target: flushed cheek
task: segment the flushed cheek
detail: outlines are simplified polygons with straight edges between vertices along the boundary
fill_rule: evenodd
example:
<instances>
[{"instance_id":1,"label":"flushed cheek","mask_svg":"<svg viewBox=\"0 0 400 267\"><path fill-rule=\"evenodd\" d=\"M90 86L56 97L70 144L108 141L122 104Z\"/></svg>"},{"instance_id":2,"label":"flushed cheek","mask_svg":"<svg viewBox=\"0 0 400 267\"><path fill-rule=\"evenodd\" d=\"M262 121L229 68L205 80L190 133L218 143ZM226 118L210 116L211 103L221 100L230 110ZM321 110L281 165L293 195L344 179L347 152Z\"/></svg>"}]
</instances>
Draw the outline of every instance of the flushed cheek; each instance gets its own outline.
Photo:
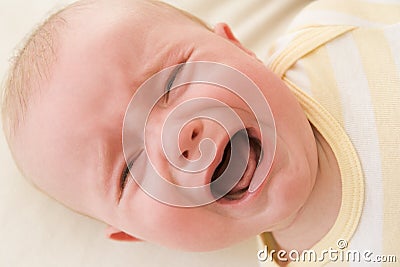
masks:
<instances>
[{"instance_id":1,"label":"flushed cheek","mask_svg":"<svg viewBox=\"0 0 400 267\"><path fill-rule=\"evenodd\" d=\"M125 203L125 209L119 215L123 220L123 225L122 229L128 233L140 239L163 246L176 249L188 251L207 251L224 248L246 238L250 237L250 233L254 234L254 229L248 230L244 227L251 227L248 223L244 224L243 220L239 222L218 214L211 204L210 205L194 208L178 208L169 206L161 203L151 198L140 190L135 193L135 199Z\"/></svg>"},{"instance_id":2,"label":"flushed cheek","mask_svg":"<svg viewBox=\"0 0 400 267\"><path fill-rule=\"evenodd\" d=\"M164 246L183 250L196 251L209 250L214 248L220 247L225 245L222 239L218 240L218 236L223 232L222 223L216 218L210 215L201 208L175 208L159 203L153 203L142 210L136 220L137 224L135 229L137 236L151 243L155 243Z\"/></svg>"},{"instance_id":3,"label":"flushed cheek","mask_svg":"<svg viewBox=\"0 0 400 267\"><path fill-rule=\"evenodd\" d=\"M193 223L188 216L182 216L178 212L163 210L165 211L156 210L152 209L152 212L143 212L141 216L138 216L140 220L138 230L139 234L146 240L150 242L170 247L174 247L181 246L181 244L190 241L191 232L195 232L193 228Z\"/></svg>"}]
</instances>

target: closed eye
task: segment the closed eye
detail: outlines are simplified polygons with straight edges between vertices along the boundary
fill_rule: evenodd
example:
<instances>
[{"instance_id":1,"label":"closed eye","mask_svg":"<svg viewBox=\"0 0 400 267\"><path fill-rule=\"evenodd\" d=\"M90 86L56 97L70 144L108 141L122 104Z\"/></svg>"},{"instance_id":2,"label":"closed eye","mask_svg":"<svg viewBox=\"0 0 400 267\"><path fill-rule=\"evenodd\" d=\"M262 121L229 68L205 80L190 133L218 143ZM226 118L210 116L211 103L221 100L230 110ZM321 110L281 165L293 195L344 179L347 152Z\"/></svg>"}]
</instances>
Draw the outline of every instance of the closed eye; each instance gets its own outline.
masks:
<instances>
[{"instance_id":1,"label":"closed eye","mask_svg":"<svg viewBox=\"0 0 400 267\"><path fill-rule=\"evenodd\" d=\"M164 89L164 102L167 103L168 103L169 98L169 94L173 85L174 82L177 76L177 75L185 64L186 63L181 63L176 66L171 73Z\"/></svg>"},{"instance_id":2,"label":"closed eye","mask_svg":"<svg viewBox=\"0 0 400 267\"><path fill-rule=\"evenodd\" d=\"M125 167L122 173L121 174L119 186L120 191L119 200L121 199L126 185L128 181L128 176L132 167L133 163L133 161L132 161L127 165L125 165Z\"/></svg>"}]
</instances>

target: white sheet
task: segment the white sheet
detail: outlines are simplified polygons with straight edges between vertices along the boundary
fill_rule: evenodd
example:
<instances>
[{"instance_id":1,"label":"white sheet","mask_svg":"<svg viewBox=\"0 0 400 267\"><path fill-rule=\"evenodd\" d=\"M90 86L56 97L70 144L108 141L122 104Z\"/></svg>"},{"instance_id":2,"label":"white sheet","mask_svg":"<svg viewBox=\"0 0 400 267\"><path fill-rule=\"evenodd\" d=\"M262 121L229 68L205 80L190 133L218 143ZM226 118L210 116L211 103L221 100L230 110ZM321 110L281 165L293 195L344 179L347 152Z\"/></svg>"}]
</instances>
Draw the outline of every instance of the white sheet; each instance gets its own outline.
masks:
<instances>
[{"instance_id":1,"label":"white sheet","mask_svg":"<svg viewBox=\"0 0 400 267\"><path fill-rule=\"evenodd\" d=\"M122 243L110 241L104 237L103 224L70 211L30 186L19 174L12 160L3 136L1 133L0 142L0 266L60 266L172 266L176 267L185 266L219 266L257 266L257 251L255 238L221 251L206 253L189 253L171 250L146 243ZM295 13L310 0L250 0L246 1L236 0L169 0L168 2L196 14L212 25L220 21L224 21L231 25L237 37L247 46L262 58L268 45L286 26ZM51 10L56 9L71 1L38 0L34 1L16 0L0 0L0 74L3 78L8 65L8 59L13 55L13 50L26 33Z\"/></svg>"}]
</instances>

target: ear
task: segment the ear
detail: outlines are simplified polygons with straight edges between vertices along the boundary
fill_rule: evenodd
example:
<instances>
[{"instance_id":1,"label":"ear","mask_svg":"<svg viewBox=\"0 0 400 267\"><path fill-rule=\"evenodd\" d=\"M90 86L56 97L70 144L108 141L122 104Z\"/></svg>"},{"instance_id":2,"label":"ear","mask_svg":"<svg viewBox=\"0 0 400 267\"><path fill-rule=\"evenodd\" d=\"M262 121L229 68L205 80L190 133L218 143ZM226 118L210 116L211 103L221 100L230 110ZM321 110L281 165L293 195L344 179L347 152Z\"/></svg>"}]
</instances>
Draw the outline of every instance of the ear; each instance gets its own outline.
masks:
<instances>
[{"instance_id":1,"label":"ear","mask_svg":"<svg viewBox=\"0 0 400 267\"><path fill-rule=\"evenodd\" d=\"M136 238L112 226L108 226L105 231L107 237L112 240L121 241L128 241L132 242L143 241L141 240Z\"/></svg>"},{"instance_id":2,"label":"ear","mask_svg":"<svg viewBox=\"0 0 400 267\"><path fill-rule=\"evenodd\" d=\"M256 58L256 55L251 51L244 47L240 42L234 35L232 31L229 26L225 23L220 23L216 24L213 31L214 31L214 33L230 41L251 56Z\"/></svg>"}]
</instances>

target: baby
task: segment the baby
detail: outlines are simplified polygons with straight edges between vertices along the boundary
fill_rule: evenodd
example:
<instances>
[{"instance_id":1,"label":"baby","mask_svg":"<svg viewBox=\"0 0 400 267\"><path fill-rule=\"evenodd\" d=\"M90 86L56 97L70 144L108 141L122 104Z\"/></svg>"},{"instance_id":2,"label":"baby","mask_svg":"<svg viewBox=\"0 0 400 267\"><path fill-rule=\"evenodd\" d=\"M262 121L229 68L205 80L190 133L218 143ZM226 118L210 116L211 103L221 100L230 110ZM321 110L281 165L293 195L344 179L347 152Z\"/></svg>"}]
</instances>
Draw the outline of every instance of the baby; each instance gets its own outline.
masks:
<instances>
[{"instance_id":1,"label":"baby","mask_svg":"<svg viewBox=\"0 0 400 267\"><path fill-rule=\"evenodd\" d=\"M379 252L393 252L400 242L389 234L399 237L399 212L391 213L385 208L400 209L400 202L394 194L399 192L400 141L398 133L400 128L399 52L393 48L399 45L399 5L366 3L358 10L356 1L338 4L328 1L316 2L293 25L295 31L279 42L271 53L267 67L239 42L226 24L220 23L211 28L192 15L160 2L132 0L78 2L55 14L31 36L11 69L3 100L3 123L9 146L22 173L38 188L72 209L107 223L107 234L110 239L129 241L143 240L178 249L200 251L219 249L260 234L260 241L270 248L301 251L312 248L319 252L336 245L337 240L347 240L356 249L364 248L377 219L379 246L368 247ZM211 82L197 83L193 73L215 74L221 80L249 79L256 89L247 98L242 96L248 88L230 89ZM245 163L232 178L235 182L216 194L211 185L229 168L229 160L242 151L247 153L233 164ZM173 190L163 193L157 183L159 177L180 188L202 187L208 201L198 202L198 195ZM231 123L217 123L218 109L225 109L238 115ZM378 7L385 15L383 19L368 14ZM355 43L361 45L361 56L350 52ZM364 180L374 190L367 191L364 198ZM194 171L189 168L193 162L202 165ZM383 46L382 53L375 55L374 48ZM348 14L355 11L358 21ZM268 101L265 105L258 103L259 99ZM374 55L365 58L363 52ZM274 258L280 264L286 260ZM319 27L307 27L316 23Z\"/></svg>"}]
</instances>

